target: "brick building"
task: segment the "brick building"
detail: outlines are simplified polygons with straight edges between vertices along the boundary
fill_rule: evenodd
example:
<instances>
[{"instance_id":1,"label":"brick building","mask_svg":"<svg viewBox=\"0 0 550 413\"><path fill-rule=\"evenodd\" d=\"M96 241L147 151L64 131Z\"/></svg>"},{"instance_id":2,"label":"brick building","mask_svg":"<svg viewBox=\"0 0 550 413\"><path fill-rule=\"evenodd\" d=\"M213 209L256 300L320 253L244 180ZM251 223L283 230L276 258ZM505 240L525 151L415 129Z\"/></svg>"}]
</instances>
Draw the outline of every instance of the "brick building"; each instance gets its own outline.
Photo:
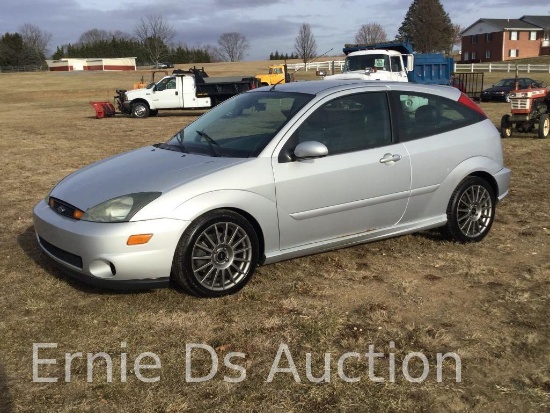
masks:
<instances>
[{"instance_id":1,"label":"brick building","mask_svg":"<svg viewBox=\"0 0 550 413\"><path fill-rule=\"evenodd\" d=\"M545 55L550 55L550 16L524 16L519 19L491 19L481 18L462 32L462 51L461 61L465 63L470 62L482 62L505 61L520 58L533 57Z\"/></svg>"}]
</instances>

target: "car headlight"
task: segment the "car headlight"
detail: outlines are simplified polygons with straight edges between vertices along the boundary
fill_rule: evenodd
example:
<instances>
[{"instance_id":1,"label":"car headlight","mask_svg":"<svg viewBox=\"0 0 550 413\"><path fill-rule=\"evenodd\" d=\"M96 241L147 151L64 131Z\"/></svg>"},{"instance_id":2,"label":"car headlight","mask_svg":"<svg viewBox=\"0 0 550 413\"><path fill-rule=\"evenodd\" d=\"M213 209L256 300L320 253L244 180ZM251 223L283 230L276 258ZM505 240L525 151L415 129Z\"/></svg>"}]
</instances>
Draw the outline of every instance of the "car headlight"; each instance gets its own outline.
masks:
<instances>
[{"instance_id":1,"label":"car headlight","mask_svg":"<svg viewBox=\"0 0 550 413\"><path fill-rule=\"evenodd\" d=\"M126 195L108 200L97 205L87 210L84 214L81 219L86 221L111 223L128 221L140 210L162 194L159 192L144 192Z\"/></svg>"}]
</instances>

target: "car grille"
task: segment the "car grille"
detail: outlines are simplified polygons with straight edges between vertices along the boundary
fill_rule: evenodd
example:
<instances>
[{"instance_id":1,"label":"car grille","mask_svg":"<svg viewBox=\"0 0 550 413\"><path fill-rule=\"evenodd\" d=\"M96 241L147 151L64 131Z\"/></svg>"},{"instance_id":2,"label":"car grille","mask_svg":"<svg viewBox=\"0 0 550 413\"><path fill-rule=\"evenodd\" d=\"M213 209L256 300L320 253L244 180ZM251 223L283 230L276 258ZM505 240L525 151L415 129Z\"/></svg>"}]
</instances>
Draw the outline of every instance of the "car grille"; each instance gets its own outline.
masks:
<instances>
[{"instance_id":1,"label":"car grille","mask_svg":"<svg viewBox=\"0 0 550 413\"><path fill-rule=\"evenodd\" d=\"M511 99L511 109L521 109L528 110L529 108L529 99Z\"/></svg>"},{"instance_id":2,"label":"car grille","mask_svg":"<svg viewBox=\"0 0 550 413\"><path fill-rule=\"evenodd\" d=\"M39 241L43 248L52 255L57 258L77 268L82 269L83 267L83 262L81 257L61 249L55 246L43 239L43 238L39 237Z\"/></svg>"},{"instance_id":3,"label":"car grille","mask_svg":"<svg viewBox=\"0 0 550 413\"><path fill-rule=\"evenodd\" d=\"M52 197L50 197L48 202L53 211L60 215L71 218L74 218L74 213L77 208L71 205L56 198Z\"/></svg>"}]
</instances>

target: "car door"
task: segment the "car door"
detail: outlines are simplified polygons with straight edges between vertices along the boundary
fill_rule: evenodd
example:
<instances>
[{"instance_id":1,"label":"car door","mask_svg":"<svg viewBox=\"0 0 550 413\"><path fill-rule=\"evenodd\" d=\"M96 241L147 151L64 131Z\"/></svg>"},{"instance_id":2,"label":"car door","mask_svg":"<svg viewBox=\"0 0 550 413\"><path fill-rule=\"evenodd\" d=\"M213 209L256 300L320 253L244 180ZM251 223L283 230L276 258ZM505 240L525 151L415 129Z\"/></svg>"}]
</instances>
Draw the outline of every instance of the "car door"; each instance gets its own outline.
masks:
<instances>
[{"instance_id":1,"label":"car door","mask_svg":"<svg viewBox=\"0 0 550 413\"><path fill-rule=\"evenodd\" d=\"M273 159L273 167L280 231L280 250L302 247L313 243L326 241L392 226L399 222L406 209L410 191L411 173L409 157L403 145L392 141L391 124L386 94L381 92L351 94L332 99L318 106L292 131L290 137ZM298 160L292 157L293 147L304 141L319 141L328 147L328 157Z\"/></svg>"},{"instance_id":2,"label":"car door","mask_svg":"<svg viewBox=\"0 0 550 413\"><path fill-rule=\"evenodd\" d=\"M174 77L168 77L161 80L155 87L153 92L152 97L153 104L156 109L160 109L177 108L182 106L182 97L177 87L177 79Z\"/></svg>"}]
</instances>

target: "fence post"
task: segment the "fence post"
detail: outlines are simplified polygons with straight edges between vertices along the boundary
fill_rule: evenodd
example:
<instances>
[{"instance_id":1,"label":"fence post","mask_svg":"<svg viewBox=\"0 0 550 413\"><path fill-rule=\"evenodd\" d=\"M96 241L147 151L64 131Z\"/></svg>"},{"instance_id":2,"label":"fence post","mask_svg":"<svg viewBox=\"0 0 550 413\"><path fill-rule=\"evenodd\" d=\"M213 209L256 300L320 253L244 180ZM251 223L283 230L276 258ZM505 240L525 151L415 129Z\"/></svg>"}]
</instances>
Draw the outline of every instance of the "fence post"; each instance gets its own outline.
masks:
<instances>
[{"instance_id":1,"label":"fence post","mask_svg":"<svg viewBox=\"0 0 550 413\"><path fill-rule=\"evenodd\" d=\"M527 64L527 73L530 73L530 64Z\"/></svg>"}]
</instances>

